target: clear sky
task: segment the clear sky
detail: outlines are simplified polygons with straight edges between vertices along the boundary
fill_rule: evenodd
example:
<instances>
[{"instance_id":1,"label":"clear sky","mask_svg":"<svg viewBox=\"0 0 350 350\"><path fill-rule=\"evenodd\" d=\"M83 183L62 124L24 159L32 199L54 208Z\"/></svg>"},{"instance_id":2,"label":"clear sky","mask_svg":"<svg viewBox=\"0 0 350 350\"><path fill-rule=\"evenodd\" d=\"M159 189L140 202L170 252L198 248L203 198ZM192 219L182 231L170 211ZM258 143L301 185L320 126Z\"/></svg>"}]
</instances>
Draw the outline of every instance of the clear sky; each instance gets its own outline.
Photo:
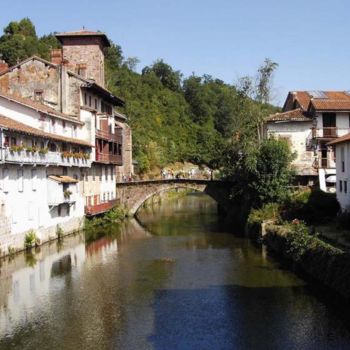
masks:
<instances>
[{"instance_id":1,"label":"clear sky","mask_svg":"<svg viewBox=\"0 0 350 350\"><path fill-rule=\"evenodd\" d=\"M186 76L194 72L199 75L208 74L232 84L239 76L253 75L266 56L280 64L274 79L275 98L274 103L282 104L288 90L350 90L350 28L349 24L350 0L296 0L292 1L280 0L127 0L62 0L58 1L42 0L12 0L2 4L4 0L0 0L1 7L0 18L0 28L4 27L9 21L28 17L35 23L38 35L46 34L57 31L68 31L81 29L100 30L106 33L112 41L120 45L126 57L137 57L140 61L138 69L150 64L157 58L162 58Z\"/></svg>"}]
</instances>

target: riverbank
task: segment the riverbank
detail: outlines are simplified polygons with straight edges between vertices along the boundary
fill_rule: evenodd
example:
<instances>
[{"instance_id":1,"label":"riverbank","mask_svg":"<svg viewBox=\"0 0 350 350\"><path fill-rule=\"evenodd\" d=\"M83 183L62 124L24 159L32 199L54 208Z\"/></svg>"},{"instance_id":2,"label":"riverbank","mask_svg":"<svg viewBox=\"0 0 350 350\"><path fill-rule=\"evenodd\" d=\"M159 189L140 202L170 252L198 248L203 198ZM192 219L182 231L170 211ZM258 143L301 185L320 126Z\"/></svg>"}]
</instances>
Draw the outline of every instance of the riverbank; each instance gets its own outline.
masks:
<instances>
[{"instance_id":1,"label":"riverbank","mask_svg":"<svg viewBox=\"0 0 350 350\"><path fill-rule=\"evenodd\" d=\"M327 205L331 204L335 208L334 201L326 194L297 193L293 201L286 206L273 203L267 204L259 209L252 210L247 220L246 227L246 232L252 239L262 242L274 255L290 262L299 270L337 294L350 301L350 253L346 246L341 245L328 237L337 236L337 233L325 235L325 231L319 231L319 227L332 227L334 231L338 227L334 224L329 226L330 222L335 222L335 209L330 217L326 217ZM310 199L315 195L318 199L317 205L310 206ZM314 215L319 208L319 219ZM306 218L308 222L299 219ZM314 226L318 222L320 226ZM321 209L324 205L325 210Z\"/></svg>"},{"instance_id":2,"label":"riverbank","mask_svg":"<svg viewBox=\"0 0 350 350\"><path fill-rule=\"evenodd\" d=\"M91 232L103 234L105 228L112 223L120 223L126 216L125 210L116 207L97 217L94 217L90 219L86 217L75 219L64 224L53 226L46 230L37 231L33 230L17 234L2 235L0 239L0 259L20 253L24 251L29 251L35 248L55 241L59 241L64 237L76 234L85 231L88 237L93 236Z\"/></svg>"}]
</instances>

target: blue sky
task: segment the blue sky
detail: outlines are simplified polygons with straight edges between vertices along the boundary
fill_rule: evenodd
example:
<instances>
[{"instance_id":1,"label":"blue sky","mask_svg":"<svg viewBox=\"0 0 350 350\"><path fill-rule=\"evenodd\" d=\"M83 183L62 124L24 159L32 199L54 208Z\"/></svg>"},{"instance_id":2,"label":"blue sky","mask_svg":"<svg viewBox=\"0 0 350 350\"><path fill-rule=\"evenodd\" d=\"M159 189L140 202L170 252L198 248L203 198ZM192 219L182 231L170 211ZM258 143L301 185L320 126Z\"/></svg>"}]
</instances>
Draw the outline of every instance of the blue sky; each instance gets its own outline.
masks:
<instances>
[{"instance_id":1,"label":"blue sky","mask_svg":"<svg viewBox=\"0 0 350 350\"><path fill-rule=\"evenodd\" d=\"M150 64L157 58L162 58L176 69L181 70L186 76L194 72L199 75L208 74L230 83L236 81L239 76L254 74L266 56L279 63L274 80L274 103L282 104L288 90L350 90L350 28L349 24L350 0L296 0L292 1L278 0L201 0L130 0L126 1L116 0L62 0L58 1L40 0L12 0L1 8L0 25L1 29L12 20L17 20L28 16L35 24L39 35L57 31L68 31L80 29L84 26L88 29L104 31L116 43L122 46L125 57L138 57L140 61L138 69Z\"/></svg>"}]
</instances>

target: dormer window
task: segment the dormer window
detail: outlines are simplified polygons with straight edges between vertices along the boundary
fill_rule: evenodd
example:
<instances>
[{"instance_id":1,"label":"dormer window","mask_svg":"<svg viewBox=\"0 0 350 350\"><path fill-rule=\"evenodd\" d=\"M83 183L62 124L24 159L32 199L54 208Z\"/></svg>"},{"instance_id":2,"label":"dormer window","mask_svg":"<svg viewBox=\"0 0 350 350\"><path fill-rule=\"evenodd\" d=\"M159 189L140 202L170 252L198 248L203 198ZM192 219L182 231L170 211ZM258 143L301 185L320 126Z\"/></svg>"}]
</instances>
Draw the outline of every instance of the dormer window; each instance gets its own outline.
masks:
<instances>
[{"instance_id":1,"label":"dormer window","mask_svg":"<svg viewBox=\"0 0 350 350\"><path fill-rule=\"evenodd\" d=\"M42 102L43 100L43 90L39 89L35 90L34 91L34 100L37 102Z\"/></svg>"}]
</instances>

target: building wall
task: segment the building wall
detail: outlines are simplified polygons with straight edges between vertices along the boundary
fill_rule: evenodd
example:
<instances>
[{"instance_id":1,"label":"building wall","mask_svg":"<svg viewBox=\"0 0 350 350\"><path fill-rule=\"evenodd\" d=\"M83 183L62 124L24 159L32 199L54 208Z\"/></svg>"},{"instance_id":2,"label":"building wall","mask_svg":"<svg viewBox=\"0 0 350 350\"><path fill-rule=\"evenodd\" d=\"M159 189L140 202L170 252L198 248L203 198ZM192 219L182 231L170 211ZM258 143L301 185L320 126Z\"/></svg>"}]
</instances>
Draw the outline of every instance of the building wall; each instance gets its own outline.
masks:
<instances>
[{"instance_id":1,"label":"building wall","mask_svg":"<svg viewBox=\"0 0 350 350\"><path fill-rule=\"evenodd\" d=\"M58 172L48 167L38 167L3 164L0 167L0 198L3 198L2 214L6 219L9 225L10 233L7 229L0 226L0 250L7 253L9 247L23 249L24 237L28 231L33 230L36 232L38 238L43 242L56 237L56 229L58 224L67 233L81 228L82 222L84 215L84 198L80 195L79 184L76 185L75 202L68 211L68 204L61 204L60 214L57 206L49 207L49 196L48 192L54 190L49 185L48 175ZM74 176L72 167L68 175ZM78 167L76 172L79 173Z\"/></svg>"},{"instance_id":2,"label":"building wall","mask_svg":"<svg viewBox=\"0 0 350 350\"><path fill-rule=\"evenodd\" d=\"M336 126L338 129L338 136L342 136L346 134L350 131L350 124L349 113L345 112L337 112L336 115ZM323 124L322 113L317 111L316 115L317 125L317 129L321 129L323 128Z\"/></svg>"},{"instance_id":3,"label":"building wall","mask_svg":"<svg viewBox=\"0 0 350 350\"><path fill-rule=\"evenodd\" d=\"M23 97L34 99L34 90L43 90L43 99L46 104L56 109L60 110L59 71L56 66L46 64L40 60L34 59L36 60L31 60L23 64L19 67L15 68L4 75L0 76L0 90L13 94L16 94Z\"/></svg>"},{"instance_id":4,"label":"building wall","mask_svg":"<svg viewBox=\"0 0 350 350\"><path fill-rule=\"evenodd\" d=\"M104 87L104 56L101 39L97 37L92 38L82 37L76 38L70 37L72 38L64 38L62 47L63 57L64 60L68 60L68 68L74 72L78 73L78 65L86 64L86 70L84 78L91 79L95 80L96 83Z\"/></svg>"},{"instance_id":5,"label":"building wall","mask_svg":"<svg viewBox=\"0 0 350 350\"><path fill-rule=\"evenodd\" d=\"M349 183L350 177L350 143L348 142L336 145L336 151L337 155L336 162L336 171L337 177L336 188L337 198L343 211L350 211L350 181ZM344 170L343 172L342 165L342 161L344 161ZM340 187L340 182L343 184ZM346 185L344 184L346 181Z\"/></svg>"},{"instance_id":6,"label":"building wall","mask_svg":"<svg viewBox=\"0 0 350 350\"><path fill-rule=\"evenodd\" d=\"M118 182L122 181L124 176L128 179L128 178L134 174L132 159L132 131L129 125L125 123L120 122L116 122L117 125L123 129L123 146L122 153L123 165L121 166L117 166L116 168L116 172L117 180Z\"/></svg>"},{"instance_id":7,"label":"building wall","mask_svg":"<svg viewBox=\"0 0 350 350\"><path fill-rule=\"evenodd\" d=\"M314 160L314 156L313 152L307 150L307 141L311 136L311 132L312 122L268 122L266 126L268 135L274 135L280 138L284 138L290 143L291 151L296 153L296 158L293 162L297 172L300 175L316 175L315 171L312 166Z\"/></svg>"}]
</instances>

